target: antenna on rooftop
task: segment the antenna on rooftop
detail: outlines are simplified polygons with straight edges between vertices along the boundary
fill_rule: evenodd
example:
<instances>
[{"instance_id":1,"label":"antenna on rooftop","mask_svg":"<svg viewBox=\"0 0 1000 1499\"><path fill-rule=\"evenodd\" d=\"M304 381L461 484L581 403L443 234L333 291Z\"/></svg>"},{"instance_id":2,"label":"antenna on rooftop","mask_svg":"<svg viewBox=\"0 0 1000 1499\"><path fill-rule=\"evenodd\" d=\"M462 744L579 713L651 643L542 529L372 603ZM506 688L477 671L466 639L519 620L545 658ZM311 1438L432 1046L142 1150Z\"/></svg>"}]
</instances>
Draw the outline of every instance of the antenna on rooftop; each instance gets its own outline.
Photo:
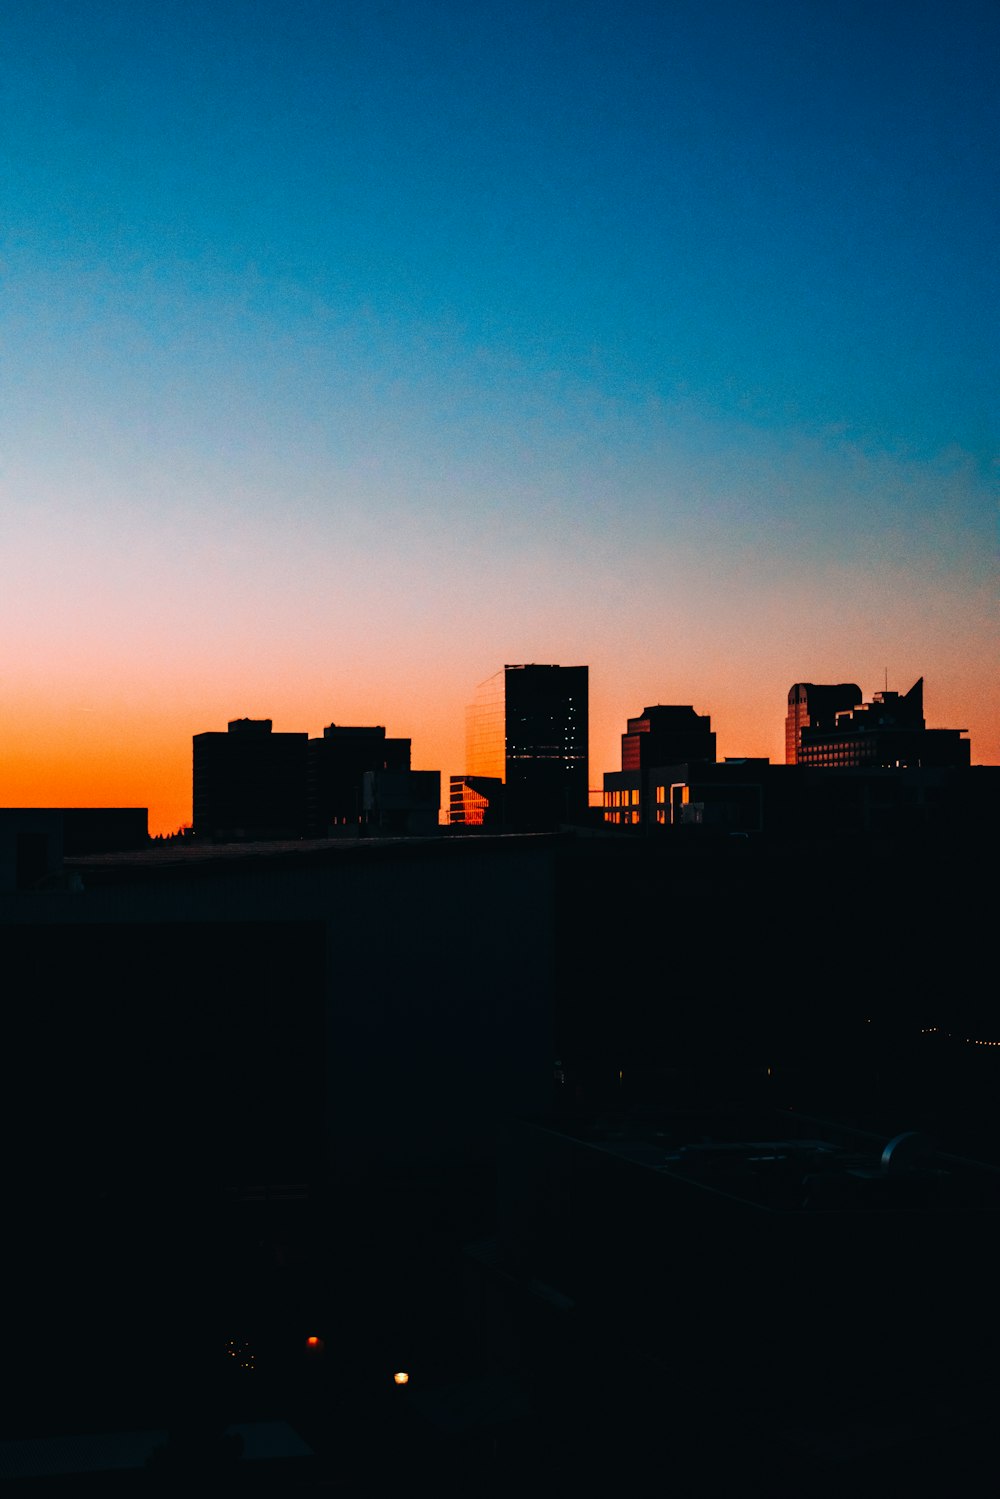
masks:
<instances>
[{"instance_id":1,"label":"antenna on rooftop","mask_svg":"<svg viewBox=\"0 0 1000 1499\"><path fill-rule=\"evenodd\" d=\"M885 691L888 692L888 678L887 665L884 670L885 670Z\"/></svg>"}]
</instances>

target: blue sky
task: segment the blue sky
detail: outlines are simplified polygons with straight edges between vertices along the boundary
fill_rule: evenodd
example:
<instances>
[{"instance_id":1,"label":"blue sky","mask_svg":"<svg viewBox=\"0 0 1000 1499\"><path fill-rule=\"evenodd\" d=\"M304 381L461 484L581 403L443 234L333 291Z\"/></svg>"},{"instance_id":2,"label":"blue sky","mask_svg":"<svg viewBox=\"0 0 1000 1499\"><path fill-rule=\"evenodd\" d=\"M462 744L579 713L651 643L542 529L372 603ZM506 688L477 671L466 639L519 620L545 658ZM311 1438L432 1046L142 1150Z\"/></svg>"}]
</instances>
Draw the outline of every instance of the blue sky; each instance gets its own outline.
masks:
<instances>
[{"instance_id":1,"label":"blue sky","mask_svg":"<svg viewBox=\"0 0 1000 1499\"><path fill-rule=\"evenodd\" d=\"M190 748L151 682L189 694L189 733L259 710L289 728L374 718L414 737L415 762L461 770L462 707L477 681L508 660L591 661L596 771L613 768L623 717L654 701L688 701L713 714L722 753L780 753L783 697L793 679L854 679L870 691L927 674L928 721L971 728L975 760L1000 757L996 614L998 9L981 3L430 3L7 3L2 26L3 274L0 286L0 555L13 582L0 607L11 658L0 666L0 714L16 730L77 684L111 737L162 742L163 776L177 785Z\"/></svg>"}]
</instances>

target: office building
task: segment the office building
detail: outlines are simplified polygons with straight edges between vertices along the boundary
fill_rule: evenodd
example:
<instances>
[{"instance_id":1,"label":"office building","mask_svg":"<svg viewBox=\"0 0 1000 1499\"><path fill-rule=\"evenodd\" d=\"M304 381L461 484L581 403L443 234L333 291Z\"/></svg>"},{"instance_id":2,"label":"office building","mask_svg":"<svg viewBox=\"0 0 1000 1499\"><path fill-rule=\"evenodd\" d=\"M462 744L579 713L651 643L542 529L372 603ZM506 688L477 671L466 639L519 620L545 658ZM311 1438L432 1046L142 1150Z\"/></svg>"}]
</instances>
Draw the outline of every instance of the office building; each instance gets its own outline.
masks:
<instances>
[{"instance_id":1,"label":"office building","mask_svg":"<svg viewBox=\"0 0 1000 1499\"><path fill-rule=\"evenodd\" d=\"M875 694L871 703L860 703L835 714L833 722L812 723L801 729L796 763L825 768L873 768L896 769L969 767L971 758L970 742L960 736L967 731L958 729L927 729L923 713L923 680L921 676L906 694L888 690Z\"/></svg>"},{"instance_id":2,"label":"office building","mask_svg":"<svg viewBox=\"0 0 1000 1499\"><path fill-rule=\"evenodd\" d=\"M193 826L196 837L222 841L304 837L307 823L307 770L308 736L304 733L272 733L272 721L245 718L229 721L227 732L205 732L193 736Z\"/></svg>"},{"instance_id":3,"label":"office building","mask_svg":"<svg viewBox=\"0 0 1000 1499\"><path fill-rule=\"evenodd\" d=\"M467 774L474 777L504 778L507 825L522 828L543 828L586 819L588 804L589 759L588 666L508 665L481 684L467 715Z\"/></svg>"},{"instance_id":4,"label":"office building","mask_svg":"<svg viewBox=\"0 0 1000 1499\"><path fill-rule=\"evenodd\" d=\"M383 769L364 772L362 792L362 815L364 828L374 832L395 836L428 836L436 832L439 822L441 795L441 772L434 770L395 770Z\"/></svg>"},{"instance_id":5,"label":"office building","mask_svg":"<svg viewBox=\"0 0 1000 1499\"><path fill-rule=\"evenodd\" d=\"M451 775L449 791L449 821L452 826L488 828L501 828L503 819L503 778L467 775Z\"/></svg>"},{"instance_id":6,"label":"office building","mask_svg":"<svg viewBox=\"0 0 1000 1499\"><path fill-rule=\"evenodd\" d=\"M332 723L324 728L322 738L310 739L308 749L309 799L309 826L312 836L325 836L338 827L357 827L364 818L364 776L370 772L409 772L411 767L411 742L409 738L387 738L385 726L345 726Z\"/></svg>"},{"instance_id":7,"label":"office building","mask_svg":"<svg viewBox=\"0 0 1000 1499\"><path fill-rule=\"evenodd\" d=\"M789 785L787 767L771 766L767 758L727 757L724 762L691 761L658 768L649 775L647 814L650 825L675 827L696 826L727 832L761 832L764 827L764 808L768 794L777 801L782 787L794 797L794 791ZM797 787L800 803L804 789L800 782Z\"/></svg>"},{"instance_id":8,"label":"office building","mask_svg":"<svg viewBox=\"0 0 1000 1499\"><path fill-rule=\"evenodd\" d=\"M785 731L785 763L791 765L799 763L799 750L803 729L833 729L837 713L851 709L862 702L862 691L855 683L843 683L832 685L820 685L812 683L796 683L789 689Z\"/></svg>"},{"instance_id":9,"label":"office building","mask_svg":"<svg viewBox=\"0 0 1000 1499\"><path fill-rule=\"evenodd\" d=\"M716 738L709 715L698 715L691 705L657 705L644 709L641 715L628 719L626 732L621 736L621 772L607 772L604 777L604 822L611 825L636 827L665 821L662 804L656 809L649 797L650 775L656 769L684 762L716 762Z\"/></svg>"},{"instance_id":10,"label":"office building","mask_svg":"<svg viewBox=\"0 0 1000 1499\"><path fill-rule=\"evenodd\" d=\"M647 769L656 765L664 765L684 760L716 760L716 737L711 728L710 716L697 714L692 706L658 705L645 708L641 715L627 720L627 730L621 741L622 770Z\"/></svg>"}]
</instances>

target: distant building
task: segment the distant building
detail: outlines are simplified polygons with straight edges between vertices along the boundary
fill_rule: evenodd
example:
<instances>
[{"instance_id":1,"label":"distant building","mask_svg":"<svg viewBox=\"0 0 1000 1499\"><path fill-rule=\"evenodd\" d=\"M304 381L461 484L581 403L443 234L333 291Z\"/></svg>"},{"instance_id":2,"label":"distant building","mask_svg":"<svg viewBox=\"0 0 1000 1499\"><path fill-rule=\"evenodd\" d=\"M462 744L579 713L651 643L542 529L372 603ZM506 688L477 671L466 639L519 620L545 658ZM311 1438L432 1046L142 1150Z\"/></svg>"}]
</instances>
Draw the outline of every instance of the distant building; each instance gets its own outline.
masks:
<instances>
[{"instance_id":1,"label":"distant building","mask_svg":"<svg viewBox=\"0 0 1000 1499\"><path fill-rule=\"evenodd\" d=\"M363 776L362 811L364 827L372 831L399 836L428 836L436 833L439 824L441 776L439 771L429 770L414 771L406 769L366 771Z\"/></svg>"},{"instance_id":2,"label":"distant building","mask_svg":"<svg viewBox=\"0 0 1000 1499\"><path fill-rule=\"evenodd\" d=\"M622 771L645 769L682 760L704 759L714 761L716 757L716 735L711 729L710 715L698 715L690 705L659 705L645 708L641 715L627 720L627 730L621 741Z\"/></svg>"},{"instance_id":3,"label":"distant building","mask_svg":"<svg viewBox=\"0 0 1000 1499\"><path fill-rule=\"evenodd\" d=\"M827 768L873 768L896 769L969 767L971 756L970 743L961 737L965 731L958 729L926 729L923 713L923 677L905 694L887 690L875 694L871 703L860 703L836 713L833 722L812 723L801 730L797 758L798 764Z\"/></svg>"},{"instance_id":4,"label":"distant building","mask_svg":"<svg viewBox=\"0 0 1000 1499\"><path fill-rule=\"evenodd\" d=\"M653 821L664 822L663 808L651 804L649 796L650 777L655 768L689 761L714 763L716 758L716 735L711 729L710 715L698 715L691 705L657 705L644 709L641 715L628 719L626 732L621 739L621 772L607 772L604 777L604 822L611 825L639 827Z\"/></svg>"},{"instance_id":5,"label":"distant building","mask_svg":"<svg viewBox=\"0 0 1000 1499\"><path fill-rule=\"evenodd\" d=\"M449 798L449 823L454 826L497 828L503 825L503 778L466 775L454 775L450 777Z\"/></svg>"},{"instance_id":6,"label":"distant building","mask_svg":"<svg viewBox=\"0 0 1000 1499\"><path fill-rule=\"evenodd\" d=\"M849 710L862 702L861 690L855 683L842 683L834 685L819 685L812 683L796 683L789 689L785 733L785 763L791 765L799 763L799 749L804 729L832 729L838 712Z\"/></svg>"},{"instance_id":7,"label":"distant building","mask_svg":"<svg viewBox=\"0 0 1000 1499\"><path fill-rule=\"evenodd\" d=\"M467 712L467 776L504 779L507 825L522 828L544 828L586 819L588 806L589 757L589 667L527 664L507 666L478 686L476 699Z\"/></svg>"},{"instance_id":8,"label":"distant building","mask_svg":"<svg viewBox=\"0 0 1000 1499\"><path fill-rule=\"evenodd\" d=\"M357 827L364 818L364 777L367 772L409 772L411 765L411 740L407 738L388 738L384 726L343 726L332 723L324 728L322 738L310 739L308 747L308 776L309 828L312 836L323 836L336 827Z\"/></svg>"},{"instance_id":9,"label":"distant building","mask_svg":"<svg viewBox=\"0 0 1000 1499\"><path fill-rule=\"evenodd\" d=\"M224 841L248 839L302 837L307 832L307 788L308 736L304 733L272 733L272 721L246 718L230 721L226 732L204 732L193 737L193 828L197 837Z\"/></svg>"}]
</instances>

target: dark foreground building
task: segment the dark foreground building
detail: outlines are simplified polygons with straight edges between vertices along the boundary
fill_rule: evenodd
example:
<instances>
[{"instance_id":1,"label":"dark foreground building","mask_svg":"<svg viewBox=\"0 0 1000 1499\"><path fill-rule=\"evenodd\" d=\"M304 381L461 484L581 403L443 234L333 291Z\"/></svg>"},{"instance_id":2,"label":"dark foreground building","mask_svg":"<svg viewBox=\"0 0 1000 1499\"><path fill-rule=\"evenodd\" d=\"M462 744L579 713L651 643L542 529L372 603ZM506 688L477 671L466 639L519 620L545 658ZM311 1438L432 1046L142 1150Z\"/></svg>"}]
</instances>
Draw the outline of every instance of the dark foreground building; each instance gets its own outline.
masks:
<instances>
[{"instance_id":1,"label":"dark foreground building","mask_svg":"<svg viewBox=\"0 0 1000 1499\"><path fill-rule=\"evenodd\" d=\"M981 1298L1000 1247L1000 1170L943 1153L915 1132L885 1138L791 1111L756 1107L643 1107L625 1090L618 1107L574 1116L571 1105L512 1129L501 1168L498 1236L467 1251L481 1358L533 1390L544 1415L535 1432L537 1461L566 1492L619 1493L640 1475L663 1471L666 1492L781 1496L986 1493L993 1424L983 1386L991 1361L981 1323Z\"/></svg>"},{"instance_id":2,"label":"dark foreground building","mask_svg":"<svg viewBox=\"0 0 1000 1499\"><path fill-rule=\"evenodd\" d=\"M551 1076L552 840L433 839L160 845L138 854L75 859L59 885L0 893L6 1013L4 1135L19 1144L7 1162L3 1281L19 1289L5 1321L5 1362L13 1386L0 1427L0 1471L7 1471L3 1438L22 1443L10 1460L27 1461L23 1442L45 1433L173 1430L174 1458L193 1486L221 1460L223 1432L232 1421L293 1416L304 1431L314 1419L339 1474L356 1464L360 1492L374 1492L372 1470L393 1456L382 1395L395 1370L413 1368L426 1385L440 1359L451 1358L461 1308L448 1281L456 1235L480 1232L476 1214L489 1208L499 1120L543 1105ZM483 910L504 912L506 939L483 966Z\"/></svg>"},{"instance_id":3,"label":"dark foreground building","mask_svg":"<svg viewBox=\"0 0 1000 1499\"><path fill-rule=\"evenodd\" d=\"M286 1421L314 1454L327 1489L387 1496L428 1473L440 1495L637 1491L656 1460L681 1494L760 1491L792 1498L890 1492L883 1451L906 1455L906 1494L976 1493L963 1461L982 1437L975 1390L992 1410L993 1333L974 1308L989 1304L994 1258L970 1181L923 1145L905 1173L884 1172L880 1152L898 1132L919 1132L945 1151L1000 1160L991 961L992 897L975 858L980 835L717 838L705 828L658 839L549 835L158 848L68 862L63 884L0 894L6 996L6 1284L15 1288L5 1329L5 1433L22 1453L43 1433L165 1432L179 1479L196 1492L246 1423ZM870 1133L867 1144L799 1117L806 1112ZM274 1469L273 1492L287 1493L292 1475Z\"/></svg>"},{"instance_id":4,"label":"dark foreground building","mask_svg":"<svg viewBox=\"0 0 1000 1499\"><path fill-rule=\"evenodd\" d=\"M149 845L147 808L0 808L0 892L28 891L66 882L64 860L83 855L142 850Z\"/></svg>"}]
</instances>

